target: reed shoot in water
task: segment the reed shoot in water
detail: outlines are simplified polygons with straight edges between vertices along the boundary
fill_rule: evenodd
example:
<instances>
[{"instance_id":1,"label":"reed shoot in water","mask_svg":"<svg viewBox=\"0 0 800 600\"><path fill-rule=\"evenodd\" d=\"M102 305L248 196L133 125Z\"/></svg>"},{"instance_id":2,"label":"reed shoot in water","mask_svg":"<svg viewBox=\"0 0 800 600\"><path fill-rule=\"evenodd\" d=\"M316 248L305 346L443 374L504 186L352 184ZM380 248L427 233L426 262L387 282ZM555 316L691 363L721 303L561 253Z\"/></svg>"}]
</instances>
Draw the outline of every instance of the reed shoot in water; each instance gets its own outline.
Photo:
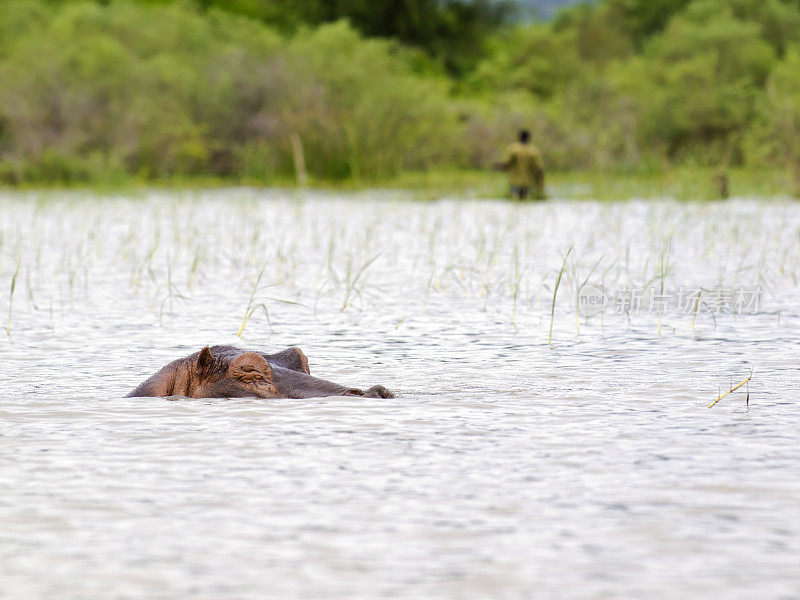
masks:
<instances>
[{"instance_id":1,"label":"reed shoot in water","mask_svg":"<svg viewBox=\"0 0 800 600\"><path fill-rule=\"evenodd\" d=\"M557 292L563 275L566 267L567 260L571 252L572 252L573 246L570 246L565 256L559 273L554 287L553 299L551 309L551 319L549 336L548 340L548 344L552 346L552 335L554 316L555 305Z\"/></svg>"},{"instance_id":2,"label":"reed shoot in water","mask_svg":"<svg viewBox=\"0 0 800 600\"><path fill-rule=\"evenodd\" d=\"M269 310L266 302L255 303L255 296L260 290L280 285L285 282L276 282L263 286L260 285L267 265L264 263L254 284L244 313L242 322L238 330L236 335L241 338L244 329L248 322L255 312L259 309L263 310L265 316L267 320L268 325L272 328ZM270 301L301 306L304 306L300 303L287 300L269 297L265 299Z\"/></svg>"},{"instance_id":3,"label":"reed shoot in water","mask_svg":"<svg viewBox=\"0 0 800 600\"><path fill-rule=\"evenodd\" d=\"M17 263L16 268L11 280L9 302L8 316L7 333L8 337L11 338L12 310L13 308L13 298L16 285L17 278L19 274L21 267L21 257Z\"/></svg>"},{"instance_id":4,"label":"reed shoot in water","mask_svg":"<svg viewBox=\"0 0 800 600\"><path fill-rule=\"evenodd\" d=\"M660 287L658 309L658 336L661 337L662 305L663 303L665 279L668 273L669 267L669 263L671 252L671 240L666 250L662 251L660 259L660 271L659 273Z\"/></svg>"},{"instance_id":5,"label":"reed shoot in water","mask_svg":"<svg viewBox=\"0 0 800 600\"><path fill-rule=\"evenodd\" d=\"M268 309L264 303L254 305L254 299L256 294L259 289L260 283L263 277L264 272L266 268L266 264L264 264L259 273L251 292L241 325L237 332L237 337L242 337L242 333L247 323L255 311L259 308L263 308L268 322L271 325Z\"/></svg>"},{"instance_id":6,"label":"reed shoot in water","mask_svg":"<svg viewBox=\"0 0 800 600\"><path fill-rule=\"evenodd\" d=\"M348 307L352 294L358 292L357 284L359 280L365 272L382 254L381 252L363 264L354 276L352 274L352 262L348 262L346 270L345 283L345 294L343 302L339 312L344 312Z\"/></svg>"},{"instance_id":7,"label":"reed shoot in water","mask_svg":"<svg viewBox=\"0 0 800 600\"><path fill-rule=\"evenodd\" d=\"M695 327L695 322L699 307L700 303L700 300L702 289L699 289L696 297L694 307L692 320L691 327L693 330Z\"/></svg>"}]
</instances>

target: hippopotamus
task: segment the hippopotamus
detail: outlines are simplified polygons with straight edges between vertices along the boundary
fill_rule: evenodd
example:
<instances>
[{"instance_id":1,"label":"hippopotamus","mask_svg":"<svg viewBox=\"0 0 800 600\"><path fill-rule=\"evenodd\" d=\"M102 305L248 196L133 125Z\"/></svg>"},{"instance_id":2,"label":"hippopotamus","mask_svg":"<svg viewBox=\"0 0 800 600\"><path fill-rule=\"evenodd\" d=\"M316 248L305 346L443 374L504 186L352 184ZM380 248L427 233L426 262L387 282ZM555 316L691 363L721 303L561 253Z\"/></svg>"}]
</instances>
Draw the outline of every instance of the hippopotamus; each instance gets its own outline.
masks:
<instances>
[{"instance_id":1,"label":"hippopotamus","mask_svg":"<svg viewBox=\"0 0 800 600\"><path fill-rule=\"evenodd\" d=\"M244 350L235 347L218 345L205 348L184 358L178 359L168 364L129 393L126 397L156 397L179 396L198 398L226 398L245 397L268 398L305 398L329 396L356 396L394 398L393 394L382 385L374 385L366 390L344 386L311 376L307 357L299 348L293 347L274 354Z\"/></svg>"}]
</instances>

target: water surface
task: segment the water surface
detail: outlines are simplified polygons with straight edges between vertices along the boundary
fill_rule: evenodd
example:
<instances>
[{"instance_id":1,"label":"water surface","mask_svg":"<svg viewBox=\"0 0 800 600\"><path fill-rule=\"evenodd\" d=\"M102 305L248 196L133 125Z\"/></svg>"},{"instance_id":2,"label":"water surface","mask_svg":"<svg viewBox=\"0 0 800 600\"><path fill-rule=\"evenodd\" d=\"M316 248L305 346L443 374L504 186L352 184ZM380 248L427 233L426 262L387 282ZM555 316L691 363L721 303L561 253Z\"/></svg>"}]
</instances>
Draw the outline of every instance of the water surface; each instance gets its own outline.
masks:
<instances>
[{"instance_id":1,"label":"water surface","mask_svg":"<svg viewBox=\"0 0 800 600\"><path fill-rule=\"evenodd\" d=\"M450 199L423 203L384 193L296 195L274 191L228 190L190 194L154 193L131 197L98 197L79 194L7 194L0 198L0 313L7 321L12 277L10 328L0 347L0 598L677 598L800 598L800 467L796 381L800 316L796 298L800 251L800 206L788 201L739 199L724 203L628 202L555 202L528 204ZM397 393L396 399L226 400L127 399L122 396L163 364L217 342L274 351L293 344L305 349L315 375L352 386L385 385ZM578 302L587 285L613 299L636 292L641 303L586 312ZM758 303L736 307L719 300L758 290ZM751 374L751 382L709 409L715 397ZM552 344L548 344L554 284L565 264L554 308ZM650 300L654 292L668 300L660 311Z\"/></svg>"}]
</instances>

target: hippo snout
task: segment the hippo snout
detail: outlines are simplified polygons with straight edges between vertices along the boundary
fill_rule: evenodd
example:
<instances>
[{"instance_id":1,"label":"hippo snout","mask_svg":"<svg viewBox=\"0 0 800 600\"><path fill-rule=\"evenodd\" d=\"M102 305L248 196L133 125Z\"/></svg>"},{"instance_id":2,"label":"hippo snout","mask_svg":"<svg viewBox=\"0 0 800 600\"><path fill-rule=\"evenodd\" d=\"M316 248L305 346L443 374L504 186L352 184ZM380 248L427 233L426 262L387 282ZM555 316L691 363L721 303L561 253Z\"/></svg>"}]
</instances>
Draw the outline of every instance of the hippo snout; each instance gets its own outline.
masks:
<instances>
[{"instance_id":1,"label":"hippo snout","mask_svg":"<svg viewBox=\"0 0 800 600\"><path fill-rule=\"evenodd\" d=\"M365 391L357 388L351 388L346 390L343 395L346 396L373 397L378 398L394 398L394 394L382 385L375 385Z\"/></svg>"},{"instance_id":2,"label":"hippo snout","mask_svg":"<svg viewBox=\"0 0 800 600\"><path fill-rule=\"evenodd\" d=\"M367 397L394 398L394 394L382 385L376 385L369 388L364 395Z\"/></svg>"}]
</instances>

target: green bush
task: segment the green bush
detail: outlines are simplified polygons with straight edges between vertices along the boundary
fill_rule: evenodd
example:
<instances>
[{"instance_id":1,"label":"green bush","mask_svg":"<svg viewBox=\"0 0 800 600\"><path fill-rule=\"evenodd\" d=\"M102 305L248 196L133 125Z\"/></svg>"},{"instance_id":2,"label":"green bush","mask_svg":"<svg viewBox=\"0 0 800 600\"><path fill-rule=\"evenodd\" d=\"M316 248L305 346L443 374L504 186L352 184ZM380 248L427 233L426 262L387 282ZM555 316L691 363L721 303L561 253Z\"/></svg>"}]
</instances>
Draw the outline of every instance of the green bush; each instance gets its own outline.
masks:
<instances>
[{"instance_id":1,"label":"green bush","mask_svg":"<svg viewBox=\"0 0 800 600\"><path fill-rule=\"evenodd\" d=\"M800 92L800 4L795 0L602 0L565 10L551 22L510 26L490 34L483 29L468 61L449 75L440 66L451 54L436 55L437 39L426 38L424 51L387 38L367 38L346 21L331 22L330 6L315 0L298 5L241 1L230 3L201 0L2 0L0 10L0 179L4 183L115 180L122 174L143 179L212 176L268 182L294 179L299 149L311 179L383 180L405 171L491 166L520 127L528 127L544 153L547 169L650 170L672 165L769 166L800 173ZM465 66L481 56L474 70Z\"/></svg>"},{"instance_id":2,"label":"green bush","mask_svg":"<svg viewBox=\"0 0 800 600\"><path fill-rule=\"evenodd\" d=\"M105 6L86 1L70 3L46 13L34 10L36 3L18 2L3 8L16 14L18 38L2 40L6 53L0 60L0 77L9 84L0 88L2 162L46 164L45 156L78 157L100 152L135 175L146 177L203 174L270 177L291 174L294 168L289 136L296 133L302 141L310 174L321 178L384 177L401 169L426 167L442 157L441 147L452 138L455 120L449 104L449 82L440 77L416 75L419 58L390 41L365 40L344 22L303 31L289 41L259 23L216 10L203 15L182 5L141 5L118 1ZM26 169L27 177L52 179L51 169ZM265 165L256 168L255 156Z\"/></svg>"}]
</instances>

